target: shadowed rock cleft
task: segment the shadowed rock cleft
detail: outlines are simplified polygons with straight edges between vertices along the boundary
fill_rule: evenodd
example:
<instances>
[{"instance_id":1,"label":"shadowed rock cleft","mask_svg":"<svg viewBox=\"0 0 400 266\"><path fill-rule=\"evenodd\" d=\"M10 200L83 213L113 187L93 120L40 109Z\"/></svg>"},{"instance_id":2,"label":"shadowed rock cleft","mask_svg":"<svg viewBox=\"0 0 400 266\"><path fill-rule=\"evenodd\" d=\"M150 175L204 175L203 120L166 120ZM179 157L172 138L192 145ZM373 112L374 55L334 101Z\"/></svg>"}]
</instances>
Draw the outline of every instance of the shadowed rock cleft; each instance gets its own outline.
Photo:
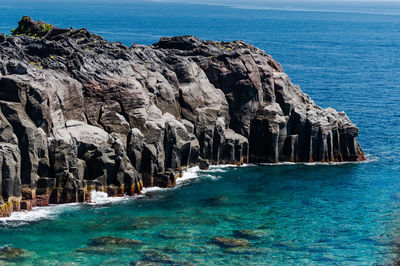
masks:
<instances>
[{"instance_id":1,"label":"shadowed rock cleft","mask_svg":"<svg viewBox=\"0 0 400 266\"><path fill-rule=\"evenodd\" d=\"M60 29L43 22L36 22L28 17L23 17L11 36L0 36L0 216L9 216L13 211L51 204L90 201L90 190L106 191L109 195L139 194L144 186L173 187L186 168L194 165L206 170L209 164L232 164L278 162L329 162L360 161L365 159L357 139L358 129L343 112L337 112L331 108L321 109L297 86L293 85L281 66L262 50L241 41L227 42L202 41L195 36L165 37L152 46L134 45L130 47L106 41L101 37L84 29Z\"/></svg>"}]
</instances>

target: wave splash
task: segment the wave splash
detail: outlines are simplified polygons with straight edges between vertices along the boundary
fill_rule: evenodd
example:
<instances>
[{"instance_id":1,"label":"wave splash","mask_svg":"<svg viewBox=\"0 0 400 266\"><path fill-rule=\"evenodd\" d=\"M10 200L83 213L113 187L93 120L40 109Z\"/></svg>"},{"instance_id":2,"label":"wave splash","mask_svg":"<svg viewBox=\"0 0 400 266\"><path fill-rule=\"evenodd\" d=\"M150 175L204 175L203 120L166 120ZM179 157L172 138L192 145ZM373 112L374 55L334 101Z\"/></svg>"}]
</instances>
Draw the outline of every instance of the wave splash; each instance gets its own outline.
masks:
<instances>
[{"instance_id":1,"label":"wave splash","mask_svg":"<svg viewBox=\"0 0 400 266\"><path fill-rule=\"evenodd\" d=\"M91 191L91 202L84 203L82 204L93 205L103 205L113 203L115 203L128 200L131 198L127 196L119 197L109 197L107 193L99 191Z\"/></svg>"},{"instance_id":2,"label":"wave splash","mask_svg":"<svg viewBox=\"0 0 400 266\"><path fill-rule=\"evenodd\" d=\"M108 197L107 193L104 192L92 191L91 194L92 201L85 203L72 203L52 205L40 207L34 207L31 211L27 211L13 212L10 217L4 217L0 218L0 225L15 227L24 225L41 220L52 220L56 219L59 215L68 210L77 209L84 205L98 205L98 206L125 201L129 199L127 196L123 197Z\"/></svg>"},{"instance_id":3,"label":"wave splash","mask_svg":"<svg viewBox=\"0 0 400 266\"><path fill-rule=\"evenodd\" d=\"M34 207L31 211L27 211L13 212L10 217L6 217L0 218L0 225L4 225L8 226L15 227L27 224L31 222L35 222L39 220L48 219L54 219L61 213L68 209L79 207L79 203L67 203L69 204L52 205L44 207Z\"/></svg>"}]
</instances>

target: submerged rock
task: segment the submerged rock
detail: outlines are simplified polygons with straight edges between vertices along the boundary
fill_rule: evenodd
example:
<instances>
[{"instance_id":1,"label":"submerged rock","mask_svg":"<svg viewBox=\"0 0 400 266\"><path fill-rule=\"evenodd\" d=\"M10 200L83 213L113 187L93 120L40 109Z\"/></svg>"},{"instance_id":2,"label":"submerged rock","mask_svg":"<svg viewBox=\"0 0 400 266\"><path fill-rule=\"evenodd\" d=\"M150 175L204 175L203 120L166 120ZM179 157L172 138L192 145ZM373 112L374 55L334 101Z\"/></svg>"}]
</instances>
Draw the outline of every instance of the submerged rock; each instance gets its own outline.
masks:
<instances>
[{"instance_id":1,"label":"submerged rock","mask_svg":"<svg viewBox=\"0 0 400 266\"><path fill-rule=\"evenodd\" d=\"M172 257L166 254L158 252L148 252L144 254L142 258L142 261L152 262L159 263L163 263L168 264L177 262L172 258Z\"/></svg>"},{"instance_id":2,"label":"submerged rock","mask_svg":"<svg viewBox=\"0 0 400 266\"><path fill-rule=\"evenodd\" d=\"M337 112L331 108L323 109L315 104L298 86L292 84L280 65L262 50L241 41L227 42L202 41L195 36L165 37L152 46L138 45L127 47L119 43L111 43L85 29L60 29L44 22L36 22L28 17L23 17L13 35L7 38L0 36L0 185L0 216L7 216L20 209L20 201L26 210L37 205L90 201L90 190L106 191L110 196L139 194L144 186L173 187L185 168L197 165L202 169L207 169L209 164L231 164L277 162L327 162L364 160L364 156L357 140L358 129L343 112Z\"/></svg>"},{"instance_id":3,"label":"submerged rock","mask_svg":"<svg viewBox=\"0 0 400 266\"><path fill-rule=\"evenodd\" d=\"M211 242L221 247L226 248L245 247L247 247L250 243L248 240L235 238L217 237L215 238L213 238Z\"/></svg>"},{"instance_id":4,"label":"submerged rock","mask_svg":"<svg viewBox=\"0 0 400 266\"><path fill-rule=\"evenodd\" d=\"M224 252L236 255L253 255L251 256L258 255L265 255L270 253L268 249L264 248L245 247L234 247L232 248L228 248L224 249Z\"/></svg>"},{"instance_id":5,"label":"submerged rock","mask_svg":"<svg viewBox=\"0 0 400 266\"><path fill-rule=\"evenodd\" d=\"M259 239L264 237L269 234L268 233L268 232L261 230L234 230L233 233L234 237L240 238L251 239Z\"/></svg>"},{"instance_id":6,"label":"submerged rock","mask_svg":"<svg viewBox=\"0 0 400 266\"><path fill-rule=\"evenodd\" d=\"M188 265L186 266L193 265L193 264L186 262L178 261L166 254L156 251L148 251L143 255L141 261L131 262L130 265L140 266L144 266L144 265L148 266L159 265L176 265L174 266L183 265Z\"/></svg>"},{"instance_id":7,"label":"submerged rock","mask_svg":"<svg viewBox=\"0 0 400 266\"><path fill-rule=\"evenodd\" d=\"M182 252L178 249L174 247L168 246L164 247L160 247L159 249L163 252L170 254L178 254Z\"/></svg>"},{"instance_id":8,"label":"submerged rock","mask_svg":"<svg viewBox=\"0 0 400 266\"><path fill-rule=\"evenodd\" d=\"M80 253L93 254L98 254L102 255L107 254L112 254L117 252L117 248L116 247L104 246L90 246L82 248L75 250Z\"/></svg>"},{"instance_id":9,"label":"submerged rock","mask_svg":"<svg viewBox=\"0 0 400 266\"><path fill-rule=\"evenodd\" d=\"M109 236L101 236L103 237L98 237L90 239L87 247L82 248L76 250L77 252L91 254L111 254L119 251L122 249L137 247L137 246L142 244L144 242L128 238L120 238Z\"/></svg>"},{"instance_id":10,"label":"submerged rock","mask_svg":"<svg viewBox=\"0 0 400 266\"><path fill-rule=\"evenodd\" d=\"M4 247L0 247L0 262L1 260L6 261L10 261L20 259L27 255L27 251L24 249L23 249L7 246L2 246Z\"/></svg>"},{"instance_id":11,"label":"submerged rock","mask_svg":"<svg viewBox=\"0 0 400 266\"><path fill-rule=\"evenodd\" d=\"M160 238L169 239L184 239L193 238L193 235L187 232L174 231L168 230L166 230L161 232L160 231L159 236Z\"/></svg>"},{"instance_id":12,"label":"submerged rock","mask_svg":"<svg viewBox=\"0 0 400 266\"><path fill-rule=\"evenodd\" d=\"M110 246L114 245L119 247L126 246L126 247L140 245L144 243L141 241L136 240L127 238L119 238L108 236L104 236L102 237L98 237L91 239L90 240L88 245L91 246Z\"/></svg>"},{"instance_id":13,"label":"submerged rock","mask_svg":"<svg viewBox=\"0 0 400 266\"><path fill-rule=\"evenodd\" d=\"M147 251L142 257L141 261L133 262L130 264L135 266L142 265L166 265L185 266L190 266L195 265L189 262L176 260L170 256L166 254L156 251Z\"/></svg>"},{"instance_id":14,"label":"submerged rock","mask_svg":"<svg viewBox=\"0 0 400 266\"><path fill-rule=\"evenodd\" d=\"M145 261L134 261L136 262L131 262L130 265L133 266L160 266L164 264L160 263Z\"/></svg>"},{"instance_id":15,"label":"submerged rock","mask_svg":"<svg viewBox=\"0 0 400 266\"><path fill-rule=\"evenodd\" d=\"M162 217L158 216L146 216L142 217L137 217L133 219L131 225L128 225L127 228L135 230L140 230L152 228L158 226L164 222L164 220Z\"/></svg>"},{"instance_id":16,"label":"submerged rock","mask_svg":"<svg viewBox=\"0 0 400 266\"><path fill-rule=\"evenodd\" d=\"M192 266L197 265L189 262L183 262L177 261L173 262L163 263L147 261L137 261L135 262L131 262L130 265L135 266L160 266L165 265L182 266Z\"/></svg>"},{"instance_id":17,"label":"submerged rock","mask_svg":"<svg viewBox=\"0 0 400 266\"><path fill-rule=\"evenodd\" d=\"M219 206L223 205L228 203L228 201L227 197L223 196L218 196L214 197L203 199L201 201L202 204L208 207Z\"/></svg>"}]
</instances>

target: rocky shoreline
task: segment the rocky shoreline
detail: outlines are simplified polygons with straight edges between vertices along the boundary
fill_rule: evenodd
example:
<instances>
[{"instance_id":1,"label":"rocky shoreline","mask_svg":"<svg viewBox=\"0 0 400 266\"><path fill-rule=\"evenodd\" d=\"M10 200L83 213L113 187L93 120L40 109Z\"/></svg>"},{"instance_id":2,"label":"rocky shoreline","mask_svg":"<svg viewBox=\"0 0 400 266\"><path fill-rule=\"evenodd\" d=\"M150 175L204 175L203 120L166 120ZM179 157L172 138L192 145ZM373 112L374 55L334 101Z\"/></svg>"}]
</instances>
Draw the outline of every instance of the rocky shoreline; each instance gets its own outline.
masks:
<instances>
[{"instance_id":1,"label":"rocky shoreline","mask_svg":"<svg viewBox=\"0 0 400 266\"><path fill-rule=\"evenodd\" d=\"M35 206L89 201L91 190L106 191L110 196L139 194L144 186L173 187L185 168L196 165L223 164L294 162L330 162L361 161L365 159L357 139L358 129L343 112L337 112L331 108L321 109L297 86L293 85L281 66L262 50L241 41L227 42L202 41L192 36L161 38L159 42L151 46L137 44L127 47L119 43L111 43L85 29L60 29L43 22L36 22L24 16L11 36L0 36L0 217L10 215L13 211L28 210Z\"/></svg>"}]
</instances>

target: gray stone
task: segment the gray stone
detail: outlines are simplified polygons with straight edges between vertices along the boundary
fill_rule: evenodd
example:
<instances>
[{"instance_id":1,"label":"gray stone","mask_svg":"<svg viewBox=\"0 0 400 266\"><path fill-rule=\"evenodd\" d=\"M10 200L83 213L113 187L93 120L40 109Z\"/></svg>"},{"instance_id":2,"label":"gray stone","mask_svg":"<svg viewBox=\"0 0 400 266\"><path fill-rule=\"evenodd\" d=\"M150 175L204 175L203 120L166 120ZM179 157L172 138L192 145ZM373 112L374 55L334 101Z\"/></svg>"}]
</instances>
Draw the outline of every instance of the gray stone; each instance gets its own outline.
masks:
<instances>
[{"instance_id":1,"label":"gray stone","mask_svg":"<svg viewBox=\"0 0 400 266\"><path fill-rule=\"evenodd\" d=\"M199 166L200 169L203 170L207 170L209 169L209 165L208 160L202 159L200 159Z\"/></svg>"},{"instance_id":2,"label":"gray stone","mask_svg":"<svg viewBox=\"0 0 400 266\"><path fill-rule=\"evenodd\" d=\"M21 162L20 151L16 145L5 143L0 143L0 182L1 188L0 195L3 198L0 198L0 202L8 202L9 198L21 196L21 178L20 180L21 172L20 173ZM1 217L1 211L0 214Z\"/></svg>"}]
</instances>

